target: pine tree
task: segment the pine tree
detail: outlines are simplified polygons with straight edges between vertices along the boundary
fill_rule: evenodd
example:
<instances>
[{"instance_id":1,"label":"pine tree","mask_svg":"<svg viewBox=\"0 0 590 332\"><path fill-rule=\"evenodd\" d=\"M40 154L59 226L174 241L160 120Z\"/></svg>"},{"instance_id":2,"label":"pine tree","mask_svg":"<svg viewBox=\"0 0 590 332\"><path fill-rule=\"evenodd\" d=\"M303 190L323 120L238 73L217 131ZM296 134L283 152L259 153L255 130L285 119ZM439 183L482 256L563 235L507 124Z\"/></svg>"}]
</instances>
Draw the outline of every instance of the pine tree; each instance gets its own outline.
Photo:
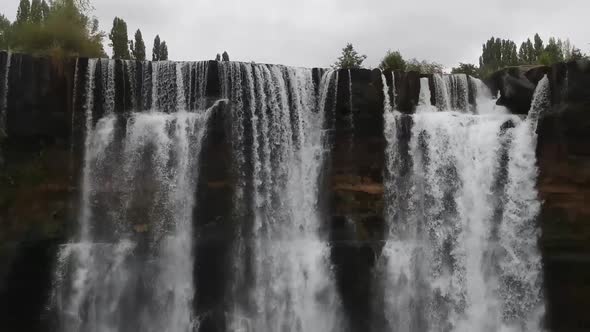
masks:
<instances>
[{"instance_id":1,"label":"pine tree","mask_svg":"<svg viewBox=\"0 0 590 332\"><path fill-rule=\"evenodd\" d=\"M134 43L133 41L131 42L132 46L131 48L132 52L132 55L135 60L143 61L146 60L146 55L145 44L142 37L141 31L138 29L135 34L134 39Z\"/></svg>"},{"instance_id":2,"label":"pine tree","mask_svg":"<svg viewBox=\"0 0 590 332\"><path fill-rule=\"evenodd\" d=\"M18 8L15 22L17 25L25 23L29 21L30 15L30 4L29 0L21 0Z\"/></svg>"},{"instance_id":3,"label":"pine tree","mask_svg":"<svg viewBox=\"0 0 590 332\"><path fill-rule=\"evenodd\" d=\"M43 20L43 11L42 7L41 2L40 0L32 0L31 5L29 18L30 22L38 24L42 22Z\"/></svg>"},{"instance_id":4,"label":"pine tree","mask_svg":"<svg viewBox=\"0 0 590 332\"><path fill-rule=\"evenodd\" d=\"M222 61L230 61L230 59L228 54L225 50L222 55Z\"/></svg>"},{"instance_id":5,"label":"pine tree","mask_svg":"<svg viewBox=\"0 0 590 332\"><path fill-rule=\"evenodd\" d=\"M110 46L112 47L113 51L112 59L129 59L131 58L128 45L128 39L127 26L126 22L122 19L116 17L113 21L113 26L109 35L111 42Z\"/></svg>"},{"instance_id":6,"label":"pine tree","mask_svg":"<svg viewBox=\"0 0 590 332\"><path fill-rule=\"evenodd\" d=\"M162 41L161 45L160 46L160 50L159 54L160 58L159 60L166 61L164 60L168 60L168 51L167 46L165 41Z\"/></svg>"},{"instance_id":7,"label":"pine tree","mask_svg":"<svg viewBox=\"0 0 590 332\"><path fill-rule=\"evenodd\" d=\"M159 35L156 35L155 39L154 40L152 52L152 61L159 61L160 59L160 51L161 47L160 44L161 44Z\"/></svg>"},{"instance_id":8,"label":"pine tree","mask_svg":"<svg viewBox=\"0 0 590 332\"><path fill-rule=\"evenodd\" d=\"M2 14L0 14L0 49L8 49L9 47L9 35L11 26L11 22Z\"/></svg>"},{"instance_id":9,"label":"pine tree","mask_svg":"<svg viewBox=\"0 0 590 332\"><path fill-rule=\"evenodd\" d=\"M357 51L356 51L351 43L348 43L345 48L342 49L342 54L334 64L332 68L344 69L348 69L361 68L363 62L366 58L366 55L359 55Z\"/></svg>"}]
</instances>

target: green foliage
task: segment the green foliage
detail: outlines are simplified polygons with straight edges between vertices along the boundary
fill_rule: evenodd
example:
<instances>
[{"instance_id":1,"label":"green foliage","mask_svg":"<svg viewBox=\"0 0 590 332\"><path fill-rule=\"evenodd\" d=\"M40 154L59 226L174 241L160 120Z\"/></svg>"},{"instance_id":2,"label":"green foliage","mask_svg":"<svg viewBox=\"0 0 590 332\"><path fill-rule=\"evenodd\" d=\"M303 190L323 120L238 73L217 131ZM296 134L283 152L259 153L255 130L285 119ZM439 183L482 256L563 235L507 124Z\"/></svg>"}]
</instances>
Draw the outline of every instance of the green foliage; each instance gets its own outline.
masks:
<instances>
[{"instance_id":1,"label":"green foliage","mask_svg":"<svg viewBox=\"0 0 590 332\"><path fill-rule=\"evenodd\" d=\"M465 74L474 77L479 77L479 68L476 66L472 64L460 63L458 67L452 68L451 74Z\"/></svg>"},{"instance_id":2,"label":"green foliage","mask_svg":"<svg viewBox=\"0 0 590 332\"><path fill-rule=\"evenodd\" d=\"M21 0L18 7L17 12L15 23L17 25L21 25L26 23L29 21L30 13L30 4L29 0Z\"/></svg>"},{"instance_id":3,"label":"green foliage","mask_svg":"<svg viewBox=\"0 0 590 332\"><path fill-rule=\"evenodd\" d=\"M218 52L215 59L215 61L219 61L217 62L221 61L221 56Z\"/></svg>"},{"instance_id":4,"label":"green foliage","mask_svg":"<svg viewBox=\"0 0 590 332\"><path fill-rule=\"evenodd\" d=\"M72 0L54 0L44 21L40 23L25 21L13 25L10 32L8 46L15 51L41 55L51 55L57 57L74 56L99 57L104 55L102 44L103 34L96 29L92 29L92 23L87 16L82 13L79 3ZM19 12L24 12L19 6Z\"/></svg>"},{"instance_id":5,"label":"green foliage","mask_svg":"<svg viewBox=\"0 0 590 332\"><path fill-rule=\"evenodd\" d=\"M406 62L403 58L399 51L392 52L390 49L380 63L379 68L383 71L392 71L396 70L401 71L406 71Z\"/></svg>"},{"instance_id":6,"label":"green foliage","mask_svg":"<svg viewBox=\"0 0 590 332\"><path fill-rule=\"evenodd\" d=\"M50 12L50 8L48 4L45 0L43 0L41 3L42 20L44 21L48 19Z\"/></svg>"},{"instance_id":7,"label":"green foliage","mask_svg":"<svg viewBox=\"0 0 590 332\"><path fill-rule=\"evenodd\" d=\"M121 18L115 17L113 21L113 26L109 35L109 39L111 40L111 44L108 46L111 46L113 50L113 59L131 59L128 44L128 40L127 25L125 21Z\"/></svg>"},{"instance_id":8,"label":"green foliage","mask_svg":"<svg viewBox=\"0 0 590 332\"><path fill-rule=\"evenodd\" d=\"M482 54L479 61L480 68L484 73L492 72L507 66L514 66L519 64L519 55L516 44L510 40L491 37L482 47Z\"/></svg>"},{"instance_id":9,"label":"green foliage","mask_svg":"<svg viewBox=\"0 0 590 332\"><path fill-rule=\"evenodd\" d=\"M8 49L9 45L9 36L11 27L11 23L4 15L0 14L0 49Z\"/></svg>"},{"instance_id":10,"label":"green foliage","mask_svg":"<svg viewBox=\"0 0 590 332\"><path fill-rule=\"evenodd\" d=\"M222 60L228 62L226 61L230 61L230 59L228 54L225 50L222 55Z\"/></svg>"},{"instance_id":11,"label":"green foliage","mask_svg":"<svg viewBox=\"0 0 590 332\"><path fill-rule=\"evenodd\" d=\"M160 59L160 44L161 44L159 35L156 35L155 39L154 40L152 52L152 61L159 61Z\"/></svg>"},{"instance_id":12,"label":"green foliage","mask_svg":"<svg viewBox=\"0 0 590 332\"><path fill-rule=\"evenodd\" d=\"M33 23L40 24L43 20L43 12L41 2L40 0L32 0L30 12L30 17L29 19L31 23Z\"/></svg>"},{"instance_id":13,"label":"green foliage","mask_svg":"<svg viewBox=\"0 0 590 332\"><path fill-rule=\"evenodd\" d=\"M162 61L168 60L168 52L167 45L165 41L163 41L160 46L160 59L158 60L164 60Z\"/></svg>"},{"instance_id":14,"label":"green foliage","mask_svg":"<svg viewBox=\"0 0 590 332\"><path fill-rule=\"evenodd\" d=\"M537 62L544 50L543 42L538 33L536 33L534 37L534 48L535 58Z\"/></svg>"},{"instance_id":15,"label":"green foliage","mask_svg":"<svg viewBox=\"0 0 590 332\"><path fill-rule=\"evenodd\" d=\"M520 65L521 64L534 64L536 61L536 53L533 44L529 38L526 42L523 42L520 47L518 56Z\"/></svg>"},{"instance_id":16,"label":"green foliage","mask_svg":"<svg viewBox=\"0 0 590 332\"><path fill-rule=\"evenodd\" d=\"M332 67L338 69L353 69L362 68L362 62L366 59L366 55L359 55L351 43L348 43L345 48L342 49L342 54L335 63L334 63Z\"/></svg>"},{"instance_id":17,"label":"green foliage","mask_svg":"<svg viewBox=\"0 0 590 332\"><path fill-rule=\"evenodd\" d=\"M146 60L146 53L145 44L142 37L141 31L138 29L135 34L134 39L134 43L132 40L131 42L131 46L132 54L133 58L137 60L142 61Z\"/></svg>"},{"instance_id":18,"label":"green foliage","mask_svg":"<svg viewBox=\"0 0 590 332\"><path fill-rule=\"evenodd\" d=\"M444 69L443 65L436 62L432 62L425 60L420 61L414 58L406 62L406 71L415 71L421 74L431 74L438 73L442 74Z\"/></svg>"}]
</instances>

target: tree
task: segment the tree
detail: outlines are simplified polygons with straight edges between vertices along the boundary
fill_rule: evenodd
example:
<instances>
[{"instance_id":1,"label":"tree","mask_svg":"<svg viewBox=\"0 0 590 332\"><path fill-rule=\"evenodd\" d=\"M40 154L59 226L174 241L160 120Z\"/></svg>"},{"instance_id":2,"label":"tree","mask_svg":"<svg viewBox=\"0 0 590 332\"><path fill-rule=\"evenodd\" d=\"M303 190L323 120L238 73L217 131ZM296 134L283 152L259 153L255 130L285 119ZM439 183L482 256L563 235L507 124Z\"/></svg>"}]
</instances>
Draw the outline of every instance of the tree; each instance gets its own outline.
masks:
<instances>
[{"instance_id":1,"label":"tree","mask_svg":"<svg viewBox=\"0 0 590 332\"><path fill-rule=\"evenodd\" d=\"M443 65L436 62L432 62L425 60L420 60L413 58L406 62L406 71L414 71L418 72L422 74L431 74L438 73L442 74L444 69Z\"/></svg>"},{"instance_id":2,"label":"tree","mask_svg":"<svg viewBox=\"0 0 590 332\"><path fill-rule=\"evenodd\" d=\"M472 64L460 63L458 67L452 68L451 74L465 74L474 77L479 77L479 68L476 66Z\"/></svg>"},{"instance_id":3,"label":"tree","mask_svg":"<svg viewBox=\"0 0 590 332\"><path fill-rule=\"evenodd\" d=\"M31 5L29 17L29 21L32 23L36 24L40 24L43 20L43 12L42 5L40 0L32 0Z\"/></svg>"},{"instance_id":4,"label":"tree","mask_svg":"<svg viewBox=\"0 0 590 332\"><path fill-rule=\"evenodd\" d=\"M11 27L11 23L4 15L0 14L0 49L8 49L9 47L9 36Z\"/></svg>"},{"instance_id":5,"label":"tree","mask_svg":"<svg viewBox=\"0 0 590 332\"><path fill-rule=\"evenodd\" d=\"M535 62L539 61L540 57L544 50L543 41L540 37L538 33L536 33L534 37L534 46Z\"/></svg>"},{"instance_id":6,"label":"tree","mask_svg":"<svg viewBox=\"0 0 590 332\"><path fill-rule=\"evenodd\" d=\"M112 59L130 59L131 57L129 52L128 41L127 25L125 21L121 18L115 17L113 21L113 26L109 35L109 39L111 40L111 44L108 46L112 46L113 51Z\"/></svg>"},{"instance_id":7,"label":"tree","mask_svg":"<svg viewBox=\"0 0 590 332\"><path fill-rule=\"evenodd\" d=\"M222 55L222 61L228 62L229 61L230 61L229 55L228 55L227 51L224 51Z\"/></svg>"},{"instance_id":8,"label":"tree","mask_svg":"<svg viewBox=\"0 0 590 332\"><path fill-rule=\"evenodd\" d=\"M30 2L27 0L21 0L18 7L17 12L15 23L18 25L20 25L29 21L30 15Z\"/></svg>"},{"instance_id":9,"label":"tree","mask_svg":"<svg viewBox=\"0 0 590 332\"><path fill-rule=\"evenodd\" d=\"M574 46L572 49L571 53L571 57L567 60L579 60L585 58L585 57L584 53L583 55L580 49Z\"/></svg>"},{"instance_id":10,"label":"tree","mask_svg":"<svg viewBox=\"0 0 590 332\"><path fill-rule=\"evenodd\" d=\"M154 40L152 52L152 61L159 61L160 59L160 38L157 34Z\"/></svg>"},{"instance_id":11,"label":"tree","mask_svg":"<svg viewBox=\"0 0 590 332\"><path fill-rule=\"evenodd\" d=\"M550 65L554 63L560 62L564 60L562 45L564 43L560 40L557 40L553 37L551 37L548 42L544 50L541 55L539 62L544 65Z\"/></svg>"},{"instance_id":12,"label":"tree","mask_svg":"<svg viewBox=\"0 0 590 332\"><path fill-rule=\"evenodd\" d=\"M134 37L134 41L135 42L131 41L131 47L132 55L135 60L143 61L146 60L146 55L145 44L142 37L141 31L138 29L135 33Z\"/></svg>"},{"instance_id":13,"label":"tree","mask_svg":"<svg viewBox=\"0 0 590 332\"><path fill-rule=\"evenodd\" d=\"M83 13L87 10L84 6L87 2L86 0L67 0L51 1L51 7L44 8L44 1L34 5L41 10L42 22L33 21L31 17L31 10L27 0L22 0L19 6L17 17L21 22L15 22L10 29L8 44L13 51L42 55L49 55L56 58L71 56L92 57L101 57L104 53L102 42L104 35L98 28L94 29L90 18ZM34 12L38 12L37 8Z\"/></svg>"},{"instance_id":14,"label":"tree","mask_svg":"<svg viewBox=\"0 0 590 332\"><path fill-rule=\"evenodd\" d=\"M42 20L45 21L48 19L48 18L50 14L50 8L46 1L44 0L41 2Z\"/></svg>"},{"instance_id":15,"label":"tree","mask_svg":"<svg viewBox=\"0 0 590 332\"><path fill-rule=\"evenodd\" d=\"M221 61L221 56L218 52L215 59L215 61L219 61L217 62Z\"/></svg>"},{"instance_id":16,"label":"tree","mask_svg":"<svg viewBox=\"0 0 590 332\"><path fill-rule=\"evenodd\" d=\"M406 62L403 58L399 51L392 52L390 49L380 63L379 68L383 71L394 71L392 70L405 71L406 69Z\"/></svg>"},{"instance_id":17,"label":"tree","mask_svg":"<svg viewBox=\"0 0 590 332\"><path fill-rule=\"evenodd\" d=\"M164 60L168 60L168 51L167 46L165 41L163 41L160 46L160 53L159 51L160 59L158 60L166 61Z\"/></svg>"},{"instance_id":18,"label":"tree","mask_svg":"<svg viewBox=\"0 0 590 332\"><path fill-rule=\"evenodd\" d=\"M342 49L342 55L338 59L332 66L333 68L344 69L351 69L362 68L362 62L366 59L366 55L359 55L351 43L348 43L345 48Z\"/></svg>"}]
</instances>

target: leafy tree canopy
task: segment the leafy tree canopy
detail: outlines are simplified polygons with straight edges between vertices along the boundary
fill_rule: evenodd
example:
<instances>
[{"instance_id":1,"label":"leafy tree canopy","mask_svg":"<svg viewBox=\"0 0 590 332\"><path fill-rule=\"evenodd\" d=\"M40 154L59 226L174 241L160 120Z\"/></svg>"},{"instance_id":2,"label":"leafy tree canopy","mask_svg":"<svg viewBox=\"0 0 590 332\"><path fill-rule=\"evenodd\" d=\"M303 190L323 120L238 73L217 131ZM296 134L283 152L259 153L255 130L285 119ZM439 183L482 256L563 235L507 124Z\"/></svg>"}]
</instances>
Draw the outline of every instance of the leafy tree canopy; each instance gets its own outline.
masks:
<instances>
[{"instance_id":1,"label":"leafy tree canopy","mask_svg":"<svg viewBox=\"0 0 590 332\"><path fill-rule=\"evenodd\" d=\"M401 71L406 71L406 62L403 58L399 51L393 52L389 50L384 57L380 63L379 68L384 71L392 71L396 70Z\"/></svg>"},{"instance_id":2,"label":"leafy tree canopy","mask_svg":"<svg viewBox=\"0 0 590 332\"><path fill-rule=\"evenodd\" d=\"M342 55L338 59L333 65L332 67L338 69L353 69L362 68L362 62L366 59L366 55L359 55L357 51L356 51L351 43L348 43L342 50Z\"/></svg>"},{"instance_id":3,"label":"leafy tree canopy","mask_svg":"<svg viewBox=\"0 0 590 332\"><path fill-rule=\"evenodd\" d=\"M460 63L458 67L452 68L451 74L465 74L474 77L479 77L479 68L473 64L461 63Z\"/></svg>"}]
</instances>

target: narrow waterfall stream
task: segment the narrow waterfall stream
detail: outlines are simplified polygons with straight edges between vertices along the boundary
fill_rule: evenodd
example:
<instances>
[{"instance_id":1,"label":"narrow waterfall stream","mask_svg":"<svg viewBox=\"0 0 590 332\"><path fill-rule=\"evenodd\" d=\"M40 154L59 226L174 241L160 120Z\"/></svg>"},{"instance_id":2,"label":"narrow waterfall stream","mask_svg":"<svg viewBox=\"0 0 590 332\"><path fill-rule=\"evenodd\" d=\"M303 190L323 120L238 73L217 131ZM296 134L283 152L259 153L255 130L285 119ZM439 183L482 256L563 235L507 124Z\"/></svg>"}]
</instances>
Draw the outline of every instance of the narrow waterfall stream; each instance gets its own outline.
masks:
<instances>
[{"instance_id":1,"label":"narrow waterfall stream","mask_svg":"<svg viewBox=\"0 0 590 332\"><path fill-rule=\"evenodd\" d=\"M222 63L223 95L232 102L233 149L239 178L235 205L239 214L250 221L242 226L234 254L235 264L232 292L234 302L228 312L228 331L338 331L338 300L329 267L329 249L321 231L319 196L322 171L328 150L326 101L330 87L336 85L336 74L332 70L323 74L316 94L311 70L275 66L238 63Z\"/></svg>"},{"instance_id":2,"label":"narrow waterfall stream","mask_svg":"<svg viewBox=\"0 0 590 332\"><path fill-rule=\"evenodd\" d=\"M127 115L115 113L114 60L95 60L90 59L86 73L85 112L86 132L79 227L78 235L61 249L59 258L53 302L58 314L59 331L87 331L91 332L118 331L194 331L199 321L193 315L193 297L195 293L193 278L193 213L195 192L199 173L199 156L212 109L188 111L184 99L183 63L157 64L152 73L152 95L158 107L142 112L133 112ZM102 83L102 100L94 100L97 81ZM103 114L99 119L94 117L96 102L102 103ZM162 107L172 108L174 103L175 112L161 112ZM162 87L177 87L177 92ZM100 62L101 70L96 65Z\"/></svg>"},{"instance_id":3,"label":"narrow waterfall stream","mask_svg":"<svg viewBox=\"0 0 590 332\"><path fill-rule=\"evenodd\" d=\"M544 309L542 286L541 258L537 245L539 234L536 219L540 206L536 189L536 125L539 113L548 107L548 78L539 82L529 116L525 119L493 107L491 100L477 81L476 114L469 113L468 78L464 75L434 75L437 109L430 104L430 91L427 79L422 81L419 104L414 115L410 115L412 127L403 126L402 116L389 105L385 105L385 136L387 140L385 193L386 203L385 211L389 232L378 269L382 287L385 330L400 331L539 331Z\"/></svg>"}]
</instances>

